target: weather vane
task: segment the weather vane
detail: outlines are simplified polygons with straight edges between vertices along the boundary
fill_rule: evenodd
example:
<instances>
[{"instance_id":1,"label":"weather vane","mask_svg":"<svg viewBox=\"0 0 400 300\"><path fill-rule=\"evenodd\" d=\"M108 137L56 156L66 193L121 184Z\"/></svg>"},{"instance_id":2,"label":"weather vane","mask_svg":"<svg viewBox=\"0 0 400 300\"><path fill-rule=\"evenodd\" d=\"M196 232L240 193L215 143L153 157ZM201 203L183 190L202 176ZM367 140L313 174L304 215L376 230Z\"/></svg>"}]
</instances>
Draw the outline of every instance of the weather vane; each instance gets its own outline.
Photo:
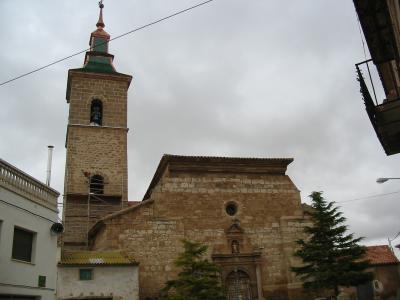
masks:
<instances>
[{"instance_id":1,"label":"weather vane","mask_svg":"<svg viewBox=\"0 0 400 300\"><path fill-rule=\"evenodd\" d=\"M102 8L100 9L104 8L103 0L101 0L97 3L99 4L99 8Z\"/></svg>"}]
</instances>

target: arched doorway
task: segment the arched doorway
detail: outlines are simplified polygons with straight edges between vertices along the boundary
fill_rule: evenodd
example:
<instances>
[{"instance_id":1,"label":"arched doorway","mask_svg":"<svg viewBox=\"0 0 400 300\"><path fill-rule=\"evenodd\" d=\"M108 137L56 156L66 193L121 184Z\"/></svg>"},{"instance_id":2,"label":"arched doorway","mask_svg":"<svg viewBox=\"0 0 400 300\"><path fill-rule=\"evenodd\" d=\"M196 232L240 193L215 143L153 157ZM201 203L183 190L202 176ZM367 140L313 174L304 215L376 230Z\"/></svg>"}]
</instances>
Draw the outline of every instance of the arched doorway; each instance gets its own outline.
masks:
<instances>
[{"instance_id":1,"label":"arched doorway","mask_svg":"<svg viewBox=\"0 0 400 300\"><path fill-rule=\"evenodd\" d=\"M228 274L226 281L227 296L227 300L251 300L252 298L251 292L250 279L249 275L245 272L240 270L235 270Z\"/></svg>"}]
</instances>

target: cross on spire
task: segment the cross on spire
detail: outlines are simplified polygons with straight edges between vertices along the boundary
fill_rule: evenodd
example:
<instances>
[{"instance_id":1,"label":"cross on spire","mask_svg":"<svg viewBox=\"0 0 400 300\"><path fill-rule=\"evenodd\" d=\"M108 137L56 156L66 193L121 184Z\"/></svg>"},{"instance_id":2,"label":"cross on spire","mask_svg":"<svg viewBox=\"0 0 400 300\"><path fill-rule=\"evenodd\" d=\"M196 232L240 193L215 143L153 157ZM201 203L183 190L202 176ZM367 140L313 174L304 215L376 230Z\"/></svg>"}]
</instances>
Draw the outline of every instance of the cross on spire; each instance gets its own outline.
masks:
<instances>
[{"instance_id":1,"label":"cross on spire","mask_svg":"<svg viewBox=\"0 0 400 300\"><path fill-rule=\"evenodd\" d=\"M105 25L103 21L103 9L104 7L103 0L102 0L98 2L100 10L99 17L98 21L96 25L98 27L104 28L105 26Z\"/></svg>"}]
</instances>

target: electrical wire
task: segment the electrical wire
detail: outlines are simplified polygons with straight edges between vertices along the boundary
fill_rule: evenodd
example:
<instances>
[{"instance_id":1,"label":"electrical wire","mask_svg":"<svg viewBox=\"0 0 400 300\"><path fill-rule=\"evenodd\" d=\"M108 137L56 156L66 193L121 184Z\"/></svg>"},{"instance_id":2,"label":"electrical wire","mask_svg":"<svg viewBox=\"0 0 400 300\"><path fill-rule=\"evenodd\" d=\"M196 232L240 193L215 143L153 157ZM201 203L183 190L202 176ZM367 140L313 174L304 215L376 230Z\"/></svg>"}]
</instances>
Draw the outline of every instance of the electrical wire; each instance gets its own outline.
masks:
<instances>
[{"instance_id":1,"label":"electrical wire","mask_svg":"<svg viewBox=\"0 0 400 300\"><path fill-rule=\"evenodd\" d=\"M400 191L397 191L393 192L381 194L378 194L364 197L347 200L334 202L337 203L345 203L357 201L366 200L378 197L385 196L389 195L396 194L400 193Z\"/></svg>"},{"instance_id":2,"label":"electrical wire","mask_svg":"<svg viewBox=\"0 0 400 300\"><path fill-rule=\"evenodd\" d=\"M164 21L171 18L189 11L214 1L215 0L209 0L202 2L182 10L176 12L172 14L152 22L146 24L129 31L110 39L108 42L104 42L95 46L97 47L128 35L140 30L144 29L148 27ZM82 50L65 57L57 60L48 64L33 70L10 79L1 83L0 82L0 86L2 86L9 83L37 72L66 60L67 60L78 55L86 52L90 50L89 47L88 49Z\"/></svg>"},{"instance_id":3,"label":"electrical wire","mask_svg":"<svg viewBox=\"0 0 400 300\"><path fill-rule=\"evenodd\" d=\"M24 211L35 216L39 217L43 219L51 222L52 223L56 223L56 221L50 219L38 214L34 213L27 209L23 208L19 206L8 202L0 199L0 202L2 202L8 205ZM62 220L58 217L57 215L57 219L60 220Z\"/></svg>"},{"instance_id":4,"label":"electrical wire","mask_svg":"<svg viewBox=\"0 0 400 300\"><path fill-rule=\"evenodd\" d=\"M400 193L400 191L396 191L394 192L379 194L377 194L369 196L357 198L347 200L339 201L335 201L335 203L339 204L352 202L356 201L360 201L372 199L374 198L386 196ZM59 206L63 206L64 204L63 202L59 202L57 203ZM399 234L400 236L400 231ZM92 194L91 196L93 196ZM98 198L97 196L96 198Z\"/></svg>"},{"instance_id":5,"label":"electrical wire","mask_svg":"<svg viewBox=\"0 0 400 300\"><path fill-rule=\"evenodd\" d=\"M364 38L362 32L360 19L359 18L357 12L356 13L358 22L358 26L360 35L361 38L364 55L365 61L367 61L366 49L364 41ZM367 69L369 76L370 80L374 95L375 99L376 106L377 105L378 105L376 93L372 78L368 62L366 62Z\"/></svg>"},{"instance_id":6,"label":"electrical wire","mask_svg":"<svg viewBox=\"0 0 400 300\"><path fill-rule=\"evenodd\" d=\"M392 241L396 239L396 238L400 236L400 232L398 232L395 236L394 238L388 240Z\"/></svg>"}]
</instances>

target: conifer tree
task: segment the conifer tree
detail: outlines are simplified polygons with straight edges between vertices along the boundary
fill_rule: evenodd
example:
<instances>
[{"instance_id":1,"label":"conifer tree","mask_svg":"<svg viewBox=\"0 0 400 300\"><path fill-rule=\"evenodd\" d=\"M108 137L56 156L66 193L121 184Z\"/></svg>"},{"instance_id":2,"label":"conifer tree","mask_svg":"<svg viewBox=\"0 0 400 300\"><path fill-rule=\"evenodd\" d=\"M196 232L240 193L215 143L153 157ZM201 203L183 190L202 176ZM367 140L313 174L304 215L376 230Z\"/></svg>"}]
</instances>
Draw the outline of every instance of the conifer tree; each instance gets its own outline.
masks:
<instances>
[{"instance_id":1,"label":"conifer tree","mask_svg":"<svg viewBox=\"0 0 400 300\"><path fill-rule=\"evenodd\" d=\"M163 291L164 295L161 299L166 300L225 300L224 292L219 280L219 268L214 263L202 258L208 247L199 243L183 240L184 248L184 252L180 254L175 262L176 266L182 269L177 279L168 281Z\"/></svg>"},{"instance_id":2,"label":"conifer tree","mask_svg":"<svg viewBox=\"0 0 400 300\"><path fill-rule=\"evenodd\" d=\"M305 232L309 237L306 239L301 239L296 242L301 248L295 252L295 256L300 257L303 262L303 266L299 267L293 267L292 270L304 281L303 286L306 290L316 292L329 289L334 290L335 296L339 295L339 286L355 286L366 282L372 280L372 273L364 271L369 267L368 261L363 260L366 250L366 248L358 244L363 238L354 238L352 234L346 234L347 228L344 224L346 219L340 211L338 207L334 207L334 202L327 202L322 196L322 192L314 192L309 196L312 200L312 207L311 218L313 226L305 227Z\"/></svg>"}]
</instances>

